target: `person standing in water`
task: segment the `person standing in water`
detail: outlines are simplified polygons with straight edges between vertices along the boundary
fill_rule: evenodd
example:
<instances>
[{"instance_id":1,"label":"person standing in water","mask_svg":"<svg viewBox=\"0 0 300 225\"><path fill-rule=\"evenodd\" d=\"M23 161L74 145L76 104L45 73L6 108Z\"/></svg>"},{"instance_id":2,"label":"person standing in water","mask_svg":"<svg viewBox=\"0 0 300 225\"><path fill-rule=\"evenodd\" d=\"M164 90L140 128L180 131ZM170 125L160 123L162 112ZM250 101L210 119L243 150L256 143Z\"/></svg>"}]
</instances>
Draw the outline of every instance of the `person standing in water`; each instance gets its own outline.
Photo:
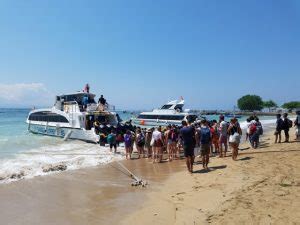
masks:
<instances>
[{"instance_id":1,"label":"person standing in water","mask_svg":"<svg viewBox=\"0 0 300 225\"><path fill-rule=\"evenodd\" d=\"M188 125L186 121L182 121L182 126L183 126L180 130L180 134L182 138L183 142L183 144L184 154L186 158L186 162L187 168L190 173L193 173L193 165L195 156L194 155L194 150L196 142L195 139L195 131L194 127Z\"/></svg>"},{"instance_id":2,"label":"person standing in water","mask_svg":"<svg viewBox=\"0 0 300 225\"><path fill-rule=\"evenodd\" d=\"M114 152L115 154L117 150L116 137L115 131L112 129L111 132L107 137L107 142L110 146L110 151L112 151L112 147L114 147Z\"/></svg>"},{"instance_id":3,"label":"person standing in water","mask_svg":"<svg viewBox=\"0 0 300 225\"><path fill-rule=\"evenodd\" d=\"M145 141L145 137L142 131L141 132L141 128L138 128L136 134L136 145L138 152L139 155L138 158L142 157L140 156L144 157L144 149Z\"/></svg>"},{"instance_id":4,"label":"person standing in water","mask_svg":"<svg viewBox=\"0 0 300 225\"><path fill-rule=\"evenodd\" d=\"M124 141L126 153L126 159L131 159L131 156L133 148L132 135L130 130L127 130L125 135L124 136Z\"/></svg>"}]
</instances>

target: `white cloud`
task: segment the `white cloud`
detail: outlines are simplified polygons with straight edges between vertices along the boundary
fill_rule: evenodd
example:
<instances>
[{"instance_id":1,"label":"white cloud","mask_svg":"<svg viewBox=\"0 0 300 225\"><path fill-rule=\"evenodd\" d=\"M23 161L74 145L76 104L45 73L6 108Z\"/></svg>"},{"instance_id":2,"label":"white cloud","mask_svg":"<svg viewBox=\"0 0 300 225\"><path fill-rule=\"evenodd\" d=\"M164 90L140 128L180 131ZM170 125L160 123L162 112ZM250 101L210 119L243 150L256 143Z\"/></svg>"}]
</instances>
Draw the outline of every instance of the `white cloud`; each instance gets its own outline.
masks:
<instances>
[{"instance_id":1,"label":"white cloud","mask_svg":"<svg viewBox=\"0 0 300 225\"><path fill-rule=\"evenodd\" d=\"M53 104L54 99L54 95L46 88L44 84L40 83L29 83L7 84L0 84L0 107L21 107L44 106L48 106Z\"/></svg>"}]
</instances>

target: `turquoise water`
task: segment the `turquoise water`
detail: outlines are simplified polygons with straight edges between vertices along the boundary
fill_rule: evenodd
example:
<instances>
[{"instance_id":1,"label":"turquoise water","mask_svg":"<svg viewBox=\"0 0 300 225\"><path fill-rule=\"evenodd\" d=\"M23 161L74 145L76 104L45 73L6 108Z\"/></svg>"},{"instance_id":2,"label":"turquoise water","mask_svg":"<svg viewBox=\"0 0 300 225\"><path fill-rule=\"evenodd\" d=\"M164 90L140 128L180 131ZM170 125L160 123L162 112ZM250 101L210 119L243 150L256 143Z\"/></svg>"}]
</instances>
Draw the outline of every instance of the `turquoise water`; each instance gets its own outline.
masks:
<instances>
[{"instance_id":1,"label":"turquoise water","mask_svg":"<svg viewBox=\"0 0 300 225\"><path fill-rule=\"evenodd\" d=\"M61 143L61 139L40 135L36 135L28 132L27 128L28 126L25 121L29 113L30 109L0 109L0 158L8 157L12 157L16 153L34 149L47 145L55 145ZM132 115L129 113L118 112L118 113L122 119L126 120L130 119Z\"/></svg>"},{"instance_id":2,"label":"turquoise water","mask_svg":"<svg viewBox=\"0 0 300 225\"><path fill-rule=\"evenodd\" d=\"M53 140L50 139L50 137L34 135L27 131L27 125L25 122L28 114L30 110L28 109L0 109L0 158L13 156L13 154L22 151L24 151L39 147L47 143L47 142L51 143Z\"/></svg>"}]
</instances>

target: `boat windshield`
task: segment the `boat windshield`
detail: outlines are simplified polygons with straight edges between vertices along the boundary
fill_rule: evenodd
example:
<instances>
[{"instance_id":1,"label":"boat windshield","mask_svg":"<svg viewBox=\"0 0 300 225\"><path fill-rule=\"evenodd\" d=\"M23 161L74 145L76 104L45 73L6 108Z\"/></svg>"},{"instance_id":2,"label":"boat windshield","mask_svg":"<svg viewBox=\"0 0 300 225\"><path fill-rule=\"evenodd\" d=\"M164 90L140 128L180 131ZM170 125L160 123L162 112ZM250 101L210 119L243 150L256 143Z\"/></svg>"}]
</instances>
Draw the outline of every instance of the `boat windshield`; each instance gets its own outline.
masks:
<instances>
[{"instance_id":1,"label":"boat windshield","mask_svg":"<svg viewBox=\"0 0 300 225\"><path fill-rule=\"evenodd\" d=\"M178 104L173 108L176 110L182 112L183 111L182 107L183 109L183 104Z\"/></svg>"},{"instance_id":2,"label":"boat windshield","mask_svg":"<svg viewBox=\"0 0 300 225\"><path fill-rule=\"evenodd\" d=\"M160 108L163 109L168 109L172 107L172 105L170 104L166 104L168 105L164 105Z\"/></svg>"},{"instance_id":3,"label":"boat windshield","mask_svg":"<svg viewBox=\"0 0 300 225\"><path fill-rule=\"evenodd\" d=\"M70 102L75 101L79 104L77 105L83 105L83 98L87 96L88 98L88 104L92 103L96 103L93 96L91 95L86 94L82 93L83 94L78 94L70 95L60 96L64 101L65 102Z\"/></svg>"}]
</instances>

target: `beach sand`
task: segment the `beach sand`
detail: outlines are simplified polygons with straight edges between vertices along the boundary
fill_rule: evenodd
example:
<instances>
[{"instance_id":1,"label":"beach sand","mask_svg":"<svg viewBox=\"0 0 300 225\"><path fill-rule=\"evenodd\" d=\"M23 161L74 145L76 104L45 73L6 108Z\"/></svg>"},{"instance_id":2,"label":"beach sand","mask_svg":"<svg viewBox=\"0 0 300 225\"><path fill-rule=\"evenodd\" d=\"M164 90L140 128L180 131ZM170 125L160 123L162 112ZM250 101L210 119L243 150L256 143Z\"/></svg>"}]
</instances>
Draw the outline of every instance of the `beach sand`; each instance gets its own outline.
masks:
<instances>
[{"instance_id":1,"label":"beach sand","mask_svg":"<svg viewBox=\"0 0 300 225\"><path fill-rule=\"evenodd\" d=\"M200 164L194 168L195 173L191 175L184 171L174 174L165 182L161 186L160 191L154 192L148 194L147 200L141 209L132 214L124 220L122 224L226 224L300 224L300 142L273 144L273 138L271 134L263 136L260 148L256 150L250 149L241 151L237 161L232 161L231 157L223 158L212 158L209 166L211 171L207 172L203 171ZM250 145L246 143L240 146L245 148Z\"/></svg>"},{"instance_id":2,"label":"beach sand","mask_svg":"<svg viewBox=\"0 0 300 225\"><path fill-rule=\"evenodd\" d=\"M195 174L188 174L183 160L179 160L160 164L153 164L146 159L140 160L123 161L122 163L137 175L147 180L149 184L146 188L138 187L131 187L129 178L114 167L116 164L107 165L73 171L67 171L57 174L0 185L0 208L1 224L12 225L20 224L24 225L45 224L70 224L74 225L95 224L252 224L300 224L300 142L273 144L273 137L269 135L263 135L261 148L255 150L249 149L240 151L239 160L235 162L229 157L221 158L211 157L210 172L203 171L200 164L194 166ZM246 143L240 147L245 148L250 145Z\"/></svg>"}]
</instances>

